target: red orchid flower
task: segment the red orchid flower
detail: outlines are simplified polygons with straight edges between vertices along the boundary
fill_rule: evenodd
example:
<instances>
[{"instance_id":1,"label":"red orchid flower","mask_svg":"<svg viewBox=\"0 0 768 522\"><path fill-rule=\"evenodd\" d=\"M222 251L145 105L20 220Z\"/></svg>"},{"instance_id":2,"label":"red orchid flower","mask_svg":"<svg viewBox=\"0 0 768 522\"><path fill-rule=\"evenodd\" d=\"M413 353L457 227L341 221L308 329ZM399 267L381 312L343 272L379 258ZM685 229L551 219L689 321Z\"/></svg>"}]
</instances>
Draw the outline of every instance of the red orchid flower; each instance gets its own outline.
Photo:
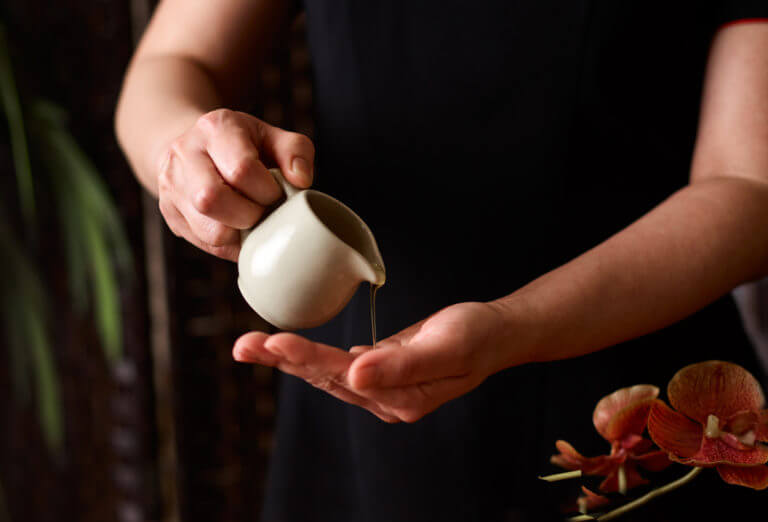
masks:
<instances>
[{"instance_id":1,"label":"red orchid flower","mask_svg":"<svg viewBox=\"0 0 768 522\"><path fill-rule=\"evenodd\" d=\"M574 511L578 511L581 513L585 514L610 503L610 499L606 497L593 492L584 486L581 487L583 494L579 496L573 509L569 509L569 512Z\"/></svg>"},{"instance_id":2,"label":"red orchid flower","mask_svg":"<svg viewBox=\"0 0 768 522\"><path fill-rule=\"evenodd\" d=\"M759 441L768 442L768 412L765 408L765 399L759 383L747 370L735 364L719 361L708 361L688 366L678 371L668 385L668 397L673 409L660 400L655 400L651 408L648 423L650 436L659 447L668 452L670 458L684 464L700 467L716 467L722 478L728 483L759 489L768 488L768 466L762 465L768 462L768 448Z\"/></svg>"},{"instance_id":3,"label":"red orchid flower","mask_svg":"<svg viewBox=\"0 0 768 522\"><path fill-rule=\"evenodd\" d=\"M593 422L597 430L611 445L611 454L588 458L583 456L566 441L558 440L556 446L560 453L551 457L550 461L554 464L569 470L581 470L583 474L607 476L598 488L604 492L617 492L625 493L627 489L649 483L638 473L638 467L651 471L659 471L672 464L664 450L651 451L652 442L642 437L646 426L650 407L658 395L660 389L651 385L638 385L621 389L601 399L594 410Z\"/></svg>"}]
</instances>

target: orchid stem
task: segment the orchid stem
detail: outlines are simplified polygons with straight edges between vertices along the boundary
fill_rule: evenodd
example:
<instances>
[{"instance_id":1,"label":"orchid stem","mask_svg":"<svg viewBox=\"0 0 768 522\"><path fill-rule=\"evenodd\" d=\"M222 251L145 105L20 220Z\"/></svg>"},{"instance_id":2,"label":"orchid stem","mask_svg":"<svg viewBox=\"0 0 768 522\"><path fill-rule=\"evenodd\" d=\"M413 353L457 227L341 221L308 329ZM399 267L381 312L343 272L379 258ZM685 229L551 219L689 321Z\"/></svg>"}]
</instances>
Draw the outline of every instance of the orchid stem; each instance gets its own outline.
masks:
<instances>
[{"instance_id":1,"label":"orchid stem","mask_svg":"<svg viewBox=\"0 0 768 522\"><path fill-rule=\"evenodd\" d=\"M627 512L643 505L655 498L688 483L700 473L704 469L696 466L693 470L681 478L677 480L651 491L645 495L597 518L598 521L605 521L612 520Z\"/></svg>"},{"instance_id":2,"label":"orchid stem","mask_svg":"<svg viewBox=\"0 0 768 522\"><path fill-rule=\"evenodd\" d=\"M538 478L545 481L549 482L553 482L575 478L582 477L582 470L575 470L573 471L565 472L561 473L553 474L545 476L539 476Z\"/></svg>"}]
</instances>

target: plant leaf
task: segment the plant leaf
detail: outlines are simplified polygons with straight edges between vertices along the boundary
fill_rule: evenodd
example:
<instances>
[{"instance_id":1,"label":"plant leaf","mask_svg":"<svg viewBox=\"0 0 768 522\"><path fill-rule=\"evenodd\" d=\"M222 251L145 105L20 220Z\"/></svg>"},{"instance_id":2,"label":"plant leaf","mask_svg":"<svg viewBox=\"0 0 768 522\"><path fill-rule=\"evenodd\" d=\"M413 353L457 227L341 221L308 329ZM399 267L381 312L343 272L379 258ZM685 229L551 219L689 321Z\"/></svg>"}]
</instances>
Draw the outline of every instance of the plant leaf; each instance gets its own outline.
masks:
<instances>
[{"instance_id":1,"label":"plant leaf","mask_svg":"<svg viewBox=\"0 0 768 522\"><path fill-rule=\"evenodd\" d=\"M86 223L87 235L89 250L95 314L105 353L110 362L117 363L122 355L122 319L120 307L120 297L118 289L116 274L110 261L108 249L104 236L100 234L98 229L94 223L91 221Z\"/></svg>"},{"instance_id":2,"label":"plant leaf","mask_svg":"<svg viewBox=\"0 0 768 522\"><path fill-rule=\"evenodd\" d=\"M45 332L45 325L43 319L40 315L26 315L27 334L30 341L30 348L33 362L36 369L36 394L38 405L38 415L43 429L43 433L47 444L56 454L60 454L63 447L63 422L58 380L51 349L50 340Z\"/></svg>"},{"instance_id":3,"label":"plant leaf","mask_svg":"<svg viewBox=\"0 0 768 522\"><path fill-rule=\"evenodd\" d=\"M0 101L8 122L10 138L20 204L27 226L32 227L34 223L35 215L34 184L31 169L23 114L16 85L4 26L0 23Z\"/></svg>"},{"instance_id":4,"label":"plant leaf","mask_svg":"<svg viewBox=\"0 0 768 522\"><path fill-rule=\"evenodd\" d=\"M6 268L6 277L0 280L0 301L2 305L2 319L3 329L7 338L14 395L23 403L28 402L31 394L28 373L28 361L26 355L24 335L16 318L19 313L33 313L37 312L28 304L27 293L23 287L24 281L18 274L18 260L23 255L18 250L18 243L12 240L5 226L0 225L0 264ZM9 284L12 280L16 284Z\"/></svg>"},{"instance_id":5,"label":"plant leaf","mask_svg":"<svg viewBox=\"0 0 768 522\"><path fill-rule=\"evenodd\" d=\"M47 327L47 314L44 287L32 265L15 245L12 237L4 225L0 225L0 245L4 261L5 275L2 296L3 322L11 340L11 350L24 359L24 365L13 370L22 372L18 378L24 381L25 390L29 388L26 369L31 370L35 378L36 388L37 410L45 441L52 452L59 455L63 447L63 422L58 380L53 360L51 343Z\"/></svg>"},{"instance_id":6,"label":"plant leaf","mask_svg":"<svg viewBox=\"0 0 768 522\"><path fill-rule=\"evenodd\" d=\"M93 165L66 128L63 112L50 102L37 101L30 112L35 116L35 135L40 138L44 160L52 174L60 220L67 243L70 279L74 296L79 300L87 299L92 302L97 325L104 351L110 362L115 363L122 355L122 342L123 330L118 279L118 270L130 274L131 264L130 248L118 212L106 187ZM87 293L86 285L91 292L89 297L83 298Z\"/></svg>"}]
</instances>

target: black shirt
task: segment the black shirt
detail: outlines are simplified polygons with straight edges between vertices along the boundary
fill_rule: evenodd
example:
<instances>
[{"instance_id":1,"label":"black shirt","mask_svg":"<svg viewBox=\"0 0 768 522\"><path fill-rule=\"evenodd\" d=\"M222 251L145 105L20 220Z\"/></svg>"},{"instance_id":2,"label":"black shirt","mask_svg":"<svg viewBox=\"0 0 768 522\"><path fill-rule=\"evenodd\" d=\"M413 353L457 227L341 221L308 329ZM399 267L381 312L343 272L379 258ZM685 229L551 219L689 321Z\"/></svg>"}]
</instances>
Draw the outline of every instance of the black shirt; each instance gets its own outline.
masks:
<instances>
[{"instance_id":1,"label":"black shirt","mask_svg":"<svg viewBox=\"0 0 768 522\"><path fill-rule=\"evenodd\" d=\"M745 17L768 16L766 0L704 3L699 1L570 0L566 1L306 0L308 36L314 64L317 128L318 188L339 198L361 215L375 233L387 267L387 282L377 300L380 336L387 336L455 302L496 299L578 255L623 228L687 183L696 130L704 69L711 39L721 24ZM263 521L400 521L545 520L555 516L573 488L538 483L535 475L557 471L547 464L557 438L565 438L589 456L609 449L591 425L592 408L601 397L623 386L650 382L664 390L671 376L685 364L714 358L733 361L758 371L730 298L725 298L664 331L579 359L510 369L493 376L475 390L413 424L387 425L361 409L341 403L291 376L283 378L275 448ZM735 499L753 503L761 494L721 483L714 470L698 484L641 513L641 520L676 520L723 510ZM306 335L340 347L370 343L367 292L365 287L337 319ZM693 501L709 492L720 500L714 507ZM687 471L680 466L671 476L682 476Z\"/></svg>"}]
</instances>

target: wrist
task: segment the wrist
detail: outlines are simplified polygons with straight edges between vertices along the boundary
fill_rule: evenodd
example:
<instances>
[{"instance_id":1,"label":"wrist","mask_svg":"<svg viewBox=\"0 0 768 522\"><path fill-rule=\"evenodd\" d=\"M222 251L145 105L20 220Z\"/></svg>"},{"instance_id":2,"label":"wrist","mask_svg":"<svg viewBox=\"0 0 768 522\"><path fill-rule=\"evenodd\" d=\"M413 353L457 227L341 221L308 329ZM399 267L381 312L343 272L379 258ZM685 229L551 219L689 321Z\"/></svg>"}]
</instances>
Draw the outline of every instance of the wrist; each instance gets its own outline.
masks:
<instances>
[{"instance_id":1,"label":"wrist","mask_svg":"<svg viewBox=\"0 0 768 522\"><path fill-rule=\"evenodd\" d=\"M496 351L496 372L512 367L530 363L539 362L539 347L542 342L542 329L538 322L535 308L525 295L519 292L487 303L495 314L495 325L492 336Z\"/></svg>"}]
</instances>

